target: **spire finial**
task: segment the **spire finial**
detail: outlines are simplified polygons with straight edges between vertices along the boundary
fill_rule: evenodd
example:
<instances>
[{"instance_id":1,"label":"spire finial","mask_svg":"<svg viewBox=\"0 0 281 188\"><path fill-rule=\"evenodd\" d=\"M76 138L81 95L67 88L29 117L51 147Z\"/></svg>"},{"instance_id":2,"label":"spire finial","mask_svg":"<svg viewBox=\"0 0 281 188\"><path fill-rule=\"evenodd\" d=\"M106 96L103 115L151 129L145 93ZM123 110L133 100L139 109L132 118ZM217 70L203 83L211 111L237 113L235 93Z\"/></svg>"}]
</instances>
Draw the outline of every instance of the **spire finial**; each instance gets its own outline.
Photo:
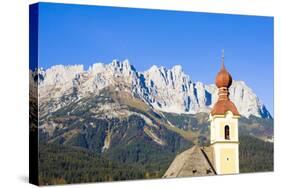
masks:
<instances>
[{"instance_id":1,"label":"spire finial","mask_svg":"<svg viewBox=\"0 0 281 188\"><path fill-rule=\"evenodd\" d=\"M224 54L224 49L222 49L222 58L221 56L222 60L221 58L222 64L222 69L225 69L224 62L225 57Z\"/></svg>"}]
</instances>

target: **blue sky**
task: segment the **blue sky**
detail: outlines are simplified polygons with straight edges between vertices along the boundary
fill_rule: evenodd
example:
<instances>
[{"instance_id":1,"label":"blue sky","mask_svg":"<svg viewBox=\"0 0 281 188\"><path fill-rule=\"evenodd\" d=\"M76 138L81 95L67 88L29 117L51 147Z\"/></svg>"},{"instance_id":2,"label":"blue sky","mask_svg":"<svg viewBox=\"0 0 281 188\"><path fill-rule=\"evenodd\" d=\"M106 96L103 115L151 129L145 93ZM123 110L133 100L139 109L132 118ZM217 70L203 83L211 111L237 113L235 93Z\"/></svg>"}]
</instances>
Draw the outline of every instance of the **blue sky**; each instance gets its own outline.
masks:
<instances>
[{"instance_id":1,"label":"blue sky","mask_svg":"<svg viewBox=\"0 0 281 188\"><path fill-rule=\"evenodd\" d=\"M235 80L243 80L249 85L265 104L271 113L273 112L273 17L248 16L187 12L121 8L42 3L39 7L39 66L46 68L56 64L84 64L86 68L96 62L110 63L114 59L124 60L128 58L138 71L143 71L154 65L170 68L175 65L180 64L193 81L201 81L206 84L213 83L216 74L220 68L221 50L225 49L225 64Z\"/></svg>"}]
</instances>

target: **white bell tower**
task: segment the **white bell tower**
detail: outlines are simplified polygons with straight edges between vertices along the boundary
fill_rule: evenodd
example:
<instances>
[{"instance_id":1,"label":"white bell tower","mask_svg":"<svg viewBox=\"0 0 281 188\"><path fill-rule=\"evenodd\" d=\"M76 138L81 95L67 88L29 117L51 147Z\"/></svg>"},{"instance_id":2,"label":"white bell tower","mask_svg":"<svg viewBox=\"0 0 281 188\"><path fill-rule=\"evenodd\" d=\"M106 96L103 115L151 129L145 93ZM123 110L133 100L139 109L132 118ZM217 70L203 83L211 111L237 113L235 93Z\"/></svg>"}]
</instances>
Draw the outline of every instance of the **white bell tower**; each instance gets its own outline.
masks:
<instances>
[{"instance_id":1,"label":"white bell tower","mask_svg":"<svg viewBox=\"0 0 281 188\"><path fill-rule=\"evenodd\" d=\"M229 92L228 90L232 83L232 77L225 68L224 63L224 55L222 55L222 66L219 72L216 77L216 85L218 89L218 99L211 111L209 118L210 124L210 133L211 131L210 139L211 147L213 148L214 166L217 174L232 174L239 173L239 150L238 127L238 120L240 115L236 107L233 103L229 98Z\"/></svg>"}]
</instances>

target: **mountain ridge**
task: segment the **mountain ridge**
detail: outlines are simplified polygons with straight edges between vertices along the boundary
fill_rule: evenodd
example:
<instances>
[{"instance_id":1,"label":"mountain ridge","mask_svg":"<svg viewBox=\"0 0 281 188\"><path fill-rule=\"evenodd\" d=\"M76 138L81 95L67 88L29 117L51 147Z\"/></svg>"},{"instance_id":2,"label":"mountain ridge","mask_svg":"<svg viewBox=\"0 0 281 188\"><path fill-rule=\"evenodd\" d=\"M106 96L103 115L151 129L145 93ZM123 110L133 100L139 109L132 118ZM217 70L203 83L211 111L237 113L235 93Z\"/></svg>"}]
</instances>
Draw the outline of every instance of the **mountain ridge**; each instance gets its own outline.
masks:
<instances>
[{"instance_id":1,"label":"mountain ridge","mask_svg":"<svg viewBox=\"0 0 281 188\"><path fill-rule=\"evenodd\" d=\"M184 73L181 66L176 66L170 69L163 67L152 66L148 71L139 72L127 61L120 62L116 60L109 64L95 63L86 70L81 65L69 66L58 65L47 70L39 69L35 71L30 71L30 110L33 117L35 129L37 127L41 166L50 173L44 175L44 180L49 180L53 174L67 167L59 161L48 161L44 155L51 155L54 160L66 156L76 162L81 160L82 155L88 159L80 161L84 164L92 162L88 158L88 154L93 153L97 155L93 160L104 163L115 164L116 169L111 170L113 176L119 172L118 165L136 168L142 167L140 172L125 175L133 178L142 174L149 178L162 176L175 156L179 153L195 145L205 146L209 145L210 126L208 120L210 109L217 96L215 85L206 85L200 82L193 82L188 75ZM244 82L235 82L230 97L242 102L236 106L250 112L248 118L242 116L239 121L239 135L255 137L271 146L273 141L273 120L266 118L272 116L257 117L252 114L264 115L258 111L263 105L267 113L265 106L260 103L258 98ZM80 177L81 171L72 170L71 175ZM245 167L251 168L260 162L258 161ZM260 165L258 170L267 169L270 164L265 167ZM64 175L59 180L71 181ZM71 168L76 163L68 163ZM253 153L247 155L249 160ZM245 105L243 100L250 102ZM248 143L242 143L249 148ZM265 160L271 160L269 155ZM91 173L91 167L86 171ZM80 153L81 149L87 153ZM261 147L261 151L266 150ZM103 175L103 170L99 177Z\"/></svg>"},{"instance_id":2,"label":"mountain ridge","mask_svg":"<svg viewBox=\"0 0 281 188\"><path fill-rule=\"evenodd\" d=\"M30 71L32 80L38 84L39 92L39 97L43 102L49 100L56 100L64 96L69 95L72 101L85 97L90 93L97 93L102 89L111 85L115 86L117 90L125 90L131 92L133 96L141 99L150 106L157 110L165 112L195 114L201 112L209 112L217 98L217 87L213 84L205 84L201 82L193 82L189 75L185 74L181 65L176 65L169 69L162 66L158 67L154 65L149 69L139 73L132 64L127 60L122 61L114 60L110 64L95 63L85 70L83 65L56 65L44 70L40 68L34 71ZM233 100L242 116L248 117L252 115L266 119L272 119L272 116L258 97L246 83L242 81L234 81L230 89L230 99ZM47 111L53 111L58 108L52 108ZM63 106L63 103L59 104L59 100L56 105Z\"/></svg>"}]
</instances>

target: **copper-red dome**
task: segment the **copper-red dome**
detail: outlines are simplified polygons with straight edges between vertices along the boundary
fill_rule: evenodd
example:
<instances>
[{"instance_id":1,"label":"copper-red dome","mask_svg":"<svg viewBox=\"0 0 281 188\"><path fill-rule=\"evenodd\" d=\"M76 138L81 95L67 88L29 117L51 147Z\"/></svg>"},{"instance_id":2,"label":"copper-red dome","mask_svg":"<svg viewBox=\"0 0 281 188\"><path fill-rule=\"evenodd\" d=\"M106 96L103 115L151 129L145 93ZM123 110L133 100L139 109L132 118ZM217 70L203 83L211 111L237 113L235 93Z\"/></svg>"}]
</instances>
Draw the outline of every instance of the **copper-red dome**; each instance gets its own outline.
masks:
<instances>
[{"instance_id":1,"label":"copper-red dome","mask_svg":"<svg viewBox=\"0 0 281 188\"><path fill-rule=\"evenodd\" d=\"M211 115L226 115L224 114L228 112L226 111L230 111L234 114L233 115L239 116L239 113L235 105L229 98L229 87L231 86L232 82L232 78L229 72L225 69L224 64L224 55L223 53L222 60L222 65L221 69L218 73L215 80L216 85L218 89L218 100L213 107L211 111Z\"/></svg>"},{"instance_id":2,"label":"copper-red dome","mask_svg":"<svg viewBox=\"0 0 281 188\"><path fill-rule=\"evenodd\" d=\"M215 81L216 86L219 88L224 87L229 88L231 86L232 82L232 78L229 72L225 69L224 64L222 64L222 68L221 69L217 75Z\"/></svg>"}]
</instances>

